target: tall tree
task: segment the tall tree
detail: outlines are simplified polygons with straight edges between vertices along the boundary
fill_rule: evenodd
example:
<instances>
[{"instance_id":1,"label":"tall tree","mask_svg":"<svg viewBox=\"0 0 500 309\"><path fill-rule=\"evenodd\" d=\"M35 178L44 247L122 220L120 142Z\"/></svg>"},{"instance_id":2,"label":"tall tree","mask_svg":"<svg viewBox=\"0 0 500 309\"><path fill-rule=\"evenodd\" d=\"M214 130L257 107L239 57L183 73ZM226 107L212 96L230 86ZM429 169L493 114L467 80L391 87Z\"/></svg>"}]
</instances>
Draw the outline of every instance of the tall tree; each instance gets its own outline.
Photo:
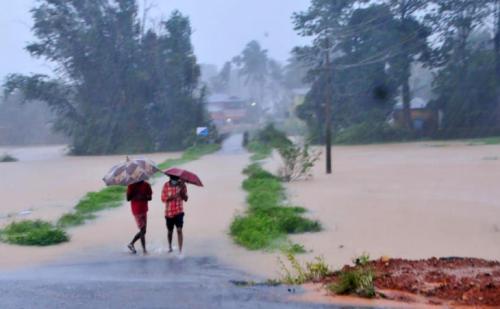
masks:
<instances>
[{"instance_id":1,"label":"tall tree","mask_svg":"<svg viewBox=\"0 0 500 309\"><path fill-rule=\"evenodd\" d=\"M263 49L259 43L255 40L248 43L240 55L236 56L233 61L239 66L241 67L240 74L245 77L245 84L250 86L251 90L251 94L255 99L259 100L259 104L263 105L265 96L265 87L268 80L269 68L269 59L267 54L267 50Z\"/></svg>"},{"instance_id":2,"label":"tall tree","mask_svg":"<svg viewBox=\"0 0 500 309\"><path fill-rule=\"evenodd\" d=\"M481 49L474 43L473 36L485 23L485 18L488 14L486 2L482 0L438 0L439 7L434 16L435 29L441 39L441 44L436 50L433 60L434 66L441 69L434 83L434 88L438 98L434 101L438 107L444 110L444 126L449 129L460 129L471 128L490 124L493 114L490 108L483 104L491 104L491 100L484 101L488 96L489 90L483 88L491 83L477 76L479 72L483 71L485 76L491 76L483 60L492 60L487 50ZM471 89L483 89L484 92L479 102L475 92ZM478 80L482 80L482 84L476 84ZM483 58L482 62L479 58Z\"/></svg>"},{"instance_id":3,"label":"tall tree","mask_svg":"<svg viewBox=\"0 0 500 309\"><path fill-rule=\"evenodd\" d=\"M180 147L182 138L187 138L187 132L193 132L197 122L201 122L202 115L200 98L195 91L198 85L199 71L190 41L189 20L176 12L164 24L165 33L159 34L151 30L142 35L136 0L72 0L62 1L42 0L32 11L34 22L33 30L37 41L27 46L27 50L34 56L44 58L56 64L55 78L41 75L11 75L6 82L6 90L9 94L19 88L28 101L38 100L46 102L57 115L55 129L62 131L71 138L73 151L79 154L90 154L149 151L157 148ZM175 134L175 138L164 136L165 131ZM151 116L151 110L162 111ZM189 119L185 115L197 115Z\"/></svg>"},{"instance_id":4,"label":"tall tree","mask_svg":"<svg viewBox=\"0 0 500 309\"><path fill-rule=\"evenodd\" d=\"M403 113L407 129L413 129L410 107L411 97L410 80L411 70L411 66L414 61L416 56L425 54L427 51L427 36L430 34L424 26L418 21L417 16L425 13L427 6L433 1L429 0L390 0L390 5L396 17L400 23L399 28L400 36L398 44L396 49L398 54L397 58L399 63L397 68L399 77L398 78L399 84L401 88L401 95L403 106Z\"/></svg>"}]
</instances>

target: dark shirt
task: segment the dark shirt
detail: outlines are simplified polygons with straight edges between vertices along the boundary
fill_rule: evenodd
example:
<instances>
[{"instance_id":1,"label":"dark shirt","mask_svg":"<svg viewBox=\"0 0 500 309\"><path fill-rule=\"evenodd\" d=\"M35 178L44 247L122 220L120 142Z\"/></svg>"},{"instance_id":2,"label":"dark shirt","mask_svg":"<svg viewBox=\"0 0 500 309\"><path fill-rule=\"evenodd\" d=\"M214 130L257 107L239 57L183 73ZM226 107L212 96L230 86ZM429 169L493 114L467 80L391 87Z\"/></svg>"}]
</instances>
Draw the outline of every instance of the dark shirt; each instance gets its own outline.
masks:
<instances>
[{"instance_id":1,"label":"dark shirt","mask_svg":"<svg viewBox=\"0 0 500 309\"><path fill-rule=\"evenodd\" d=\"M135 215L143 214L148 212L148 203L152 198L152 190L150 184L144 181L129 185L127 189L127 201L131 201L131 205L132 213Z\"/></svg>"}]
</instances>

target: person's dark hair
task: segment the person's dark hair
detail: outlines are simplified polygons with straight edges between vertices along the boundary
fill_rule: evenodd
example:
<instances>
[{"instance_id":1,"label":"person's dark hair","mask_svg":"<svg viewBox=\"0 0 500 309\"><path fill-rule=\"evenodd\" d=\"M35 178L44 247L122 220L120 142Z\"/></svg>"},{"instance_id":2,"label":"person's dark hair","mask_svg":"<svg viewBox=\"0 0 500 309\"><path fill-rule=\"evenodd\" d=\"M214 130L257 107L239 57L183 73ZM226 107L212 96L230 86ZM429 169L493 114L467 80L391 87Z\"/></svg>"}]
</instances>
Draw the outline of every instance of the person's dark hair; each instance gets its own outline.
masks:
<instances>
[{"instance_id":1,"label":"person's dark hair","mask_svg":"<svg viewBox=\"0 0 500 309\"><path fill-rule=\"evenodd\" d=\"M177 176L170 175L169 178L170 176L170 180L179 180L179 177Z\"/></svg>"}]
</instances>

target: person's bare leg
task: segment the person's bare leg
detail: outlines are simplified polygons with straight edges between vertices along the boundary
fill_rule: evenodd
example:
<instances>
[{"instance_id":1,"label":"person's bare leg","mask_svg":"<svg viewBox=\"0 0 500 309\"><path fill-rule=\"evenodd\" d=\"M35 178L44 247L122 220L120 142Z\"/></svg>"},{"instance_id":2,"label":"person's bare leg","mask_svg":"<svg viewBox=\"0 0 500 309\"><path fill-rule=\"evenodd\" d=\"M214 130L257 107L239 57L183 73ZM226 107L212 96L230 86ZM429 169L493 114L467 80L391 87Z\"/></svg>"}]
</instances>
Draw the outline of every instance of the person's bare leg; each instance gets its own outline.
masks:
<instances>
[{"instance_id":1,"label":"person's bare leg","mask_svg":"<svg viewBox=\"0 0 500 309\"><path fill-rule=\"evenodd\" d=\"M168 241L169 249L168 251L169 253L173 251L172 248L172 242L173 230L168 230Z\"/></svg>"},{"instance_id":2,"label":"person's bare leg","mask_svg":"<svg viewBox=\"0 0 500 309\"><path fill-rule=\"evenodd\" d=\"M177 228L178 243L179 247L179 252L182 253L183 241L183 235L182 228Z\"/></svg>"},{"instance_id":3,"label":"person's bare leg","mask_svg":"<svg viewBox=\"0 0 500 309\"><path fill-rule=\"evenodd\" d=\"M141 238L142 230L142 228L134 237L131 242L127 246L131 252L131 253L135 254L136 252L135 245L134 247L135 242Z\"/></svg>"},{"instance_id":4,"label":"person's bare leg","mask_svg":"<svg viewBox=\"0 0 500 309\"><path fill-rule=\"evenodd\" d=\"M145 237L146 233L146 224L141 230L141 236L140 234L141 243L144 255L145 254L147 254L146 245Z\"/></svg>"}]
</instances>

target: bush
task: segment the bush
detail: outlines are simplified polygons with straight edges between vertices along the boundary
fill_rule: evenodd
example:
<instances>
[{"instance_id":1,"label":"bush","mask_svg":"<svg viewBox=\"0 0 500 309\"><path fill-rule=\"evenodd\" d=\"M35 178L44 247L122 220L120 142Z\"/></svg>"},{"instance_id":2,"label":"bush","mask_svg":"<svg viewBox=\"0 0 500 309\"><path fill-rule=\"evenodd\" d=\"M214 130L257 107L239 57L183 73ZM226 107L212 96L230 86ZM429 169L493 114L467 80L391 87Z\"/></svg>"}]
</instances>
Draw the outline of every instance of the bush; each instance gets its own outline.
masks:
<instances>
[{"instance_id":1,"label":"bush","mask_svg":"<svg viewBox=\"0 0 500 309\"><path fill-rule=\"evenodd\" d=\"M308 178L312 176L310 172L316 161L318 160L321 153L320 151L309 151L309 145L300 146L293 144L290 145L278 148L278 150L284 162L284 166L280 168L279 173L282 179L288 182L296 180L302 178Z\"/></svg>"},{"instance_id":2,"label":"bush","mask_svg":"<svg viewBox=\"0 0 500 309\"><path fill-rule=\"evenodd\" d=\"M363 123L357 124L342 130L335 135L334 139L334 143L339 144L365 144L383 142L394 142L407 141L415 138L414 134L411 131L403 129L396 129L384 122L380 123L372 122L365 122Z\"/></svg>"},{"instance_id":3,"label":"bush","mask_svg":"<svg viewBox=\"0 0 500 309\"><path fill-rule=\"evenodd\" d=\"M64 230L54 227L51 223L39 220L34 221L28 220L24 220L19 222L14 222L6 226L0 233L2 241L13 244L32 246L45 246L62 243L68 241L69 237Z\"/></svg>"},{"instance_id":4,"label":"bush","mask_svg":"<svg viewBox=\"0 0 500 309\"><path fill-rule=\"evenodd\" d=\"M272 146L270 147L276 148L285 147L291 145L292 143L288 138L285 133L276 129L272 123L264 128L258 131L255 139L259 142L265 145Z\"/></svg>"}]
</instances>

